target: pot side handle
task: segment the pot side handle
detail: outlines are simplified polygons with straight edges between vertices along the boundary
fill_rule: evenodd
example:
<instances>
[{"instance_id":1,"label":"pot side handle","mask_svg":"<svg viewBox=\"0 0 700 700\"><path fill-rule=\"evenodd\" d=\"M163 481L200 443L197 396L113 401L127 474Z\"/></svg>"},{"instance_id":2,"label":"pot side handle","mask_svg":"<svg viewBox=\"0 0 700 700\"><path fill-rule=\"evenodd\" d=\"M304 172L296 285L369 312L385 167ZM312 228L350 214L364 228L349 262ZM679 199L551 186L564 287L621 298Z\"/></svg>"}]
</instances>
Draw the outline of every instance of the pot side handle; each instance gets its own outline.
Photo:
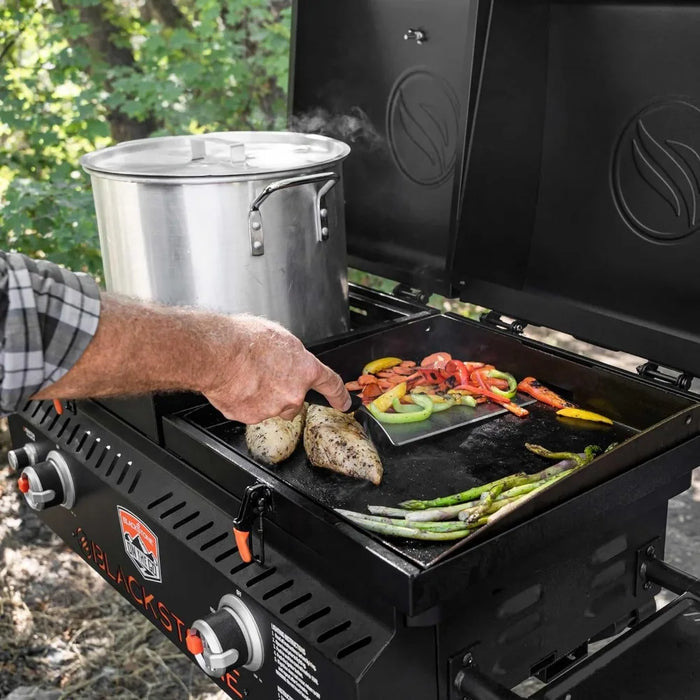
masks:
<instances>
[{"instance_id":1,"label":"pot side handle","mask_svg":"<svg viewBox=\"0 0 700 700\"><path fill-rule=\"evenodd\" d=\"M249 210L249 232L251 244L251 255L256 256L264 255L264 239L262 218L260 208L263 202L272 194L283 189L311 183L322 182L326 183L316 192L315 203L315 209L316 235L319 242L327 241L329 237L328 212L325 202L325 195L333 188L340 178L339 174L334 172L322 172L285 179L273 182L264 189L252 203Z\"/></svg>"}]
</instances>

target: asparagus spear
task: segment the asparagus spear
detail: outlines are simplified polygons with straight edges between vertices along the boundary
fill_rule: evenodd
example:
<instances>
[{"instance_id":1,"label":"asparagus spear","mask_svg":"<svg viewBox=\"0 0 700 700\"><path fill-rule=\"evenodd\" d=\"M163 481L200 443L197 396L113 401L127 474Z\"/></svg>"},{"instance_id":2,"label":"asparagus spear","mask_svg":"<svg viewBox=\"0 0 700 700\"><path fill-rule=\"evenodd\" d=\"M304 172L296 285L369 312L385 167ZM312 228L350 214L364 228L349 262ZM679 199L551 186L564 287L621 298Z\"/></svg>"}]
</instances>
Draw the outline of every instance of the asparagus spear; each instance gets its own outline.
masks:
<instances>
[{"instance_id":1,"label":"asparagus spear","mask_svg":"<svg viewBox=\"0 0 700 700\"><path fill-rule=\"evenodd\" d=\"M493 488L481 494L480 498L480 502L467 517L465 522L470 524L475 522L487 514L495 498L500 494L503 489L503 483L497 485Z\"/></svg>"},{"instance_id":2,"label":"asparagus spear","mask_svg":"<svg viewBox=\"0 0 700 700\"><path fill-rule=\"evenodd\" d=\"M455 531L447 532L439 532L428 530L422 530L415 527L407 527L381 522L368 520L363 518L351 517L345 514L351 521L363 528L384 535L402 537L421 540L442 541L446 541L460 539L467 536L473 531L475 526L467 527L463 525L463 528Z\"/></svg>"},{"instance_id":3,"label":"asparagus spear","mask_svg":"<svg viewBox=\"0 0 700 700\"><path fill-rule=\"evenodd\" d=\"M504 507L497 513L489 517L489 523L492 523L504 516L529 499L535 496L540 491L550 486L570 474L574 469L563 472L545 481L535 489L528 494L515 501L510 503L508 507Z\"/></svg>"},{"instance_id":4,"label":"asparagus spear","mask_svg":"<svg viewBox=\"0 0 700 700\"><path fill-rule=\"evenodd\" d=\"M455 517L460 517L463 513L463 519L472 514L475 509L479 507L478 502L471 502L474 504L460 504L440 509L428 509L420 511L405 511L404 517L408 522L435 521L449 520ZM494 512L516 499L514 498L502 498L500 495L489 508L488 512Z\"/></svg>"},{"instance_id":5,"label":"asparagus spear","mask_svg":"<svg viewBox=\"0 0 700 700\"><path fill-rule=\"evenodd\" d=\"M422 530L426 530L436 532L449 532L463 530L468 527L477 527L476 523L467 526L462 522L450 521L452 522L436 521L429 521L408 523L404 520L380 516L375 516L336 508L336 512L362 525L360 521L365 522L384 523L390 525L395 525L403 527L413 527ZM480 524L485 524L485 520Z\"/></svg>"}]
</instances>

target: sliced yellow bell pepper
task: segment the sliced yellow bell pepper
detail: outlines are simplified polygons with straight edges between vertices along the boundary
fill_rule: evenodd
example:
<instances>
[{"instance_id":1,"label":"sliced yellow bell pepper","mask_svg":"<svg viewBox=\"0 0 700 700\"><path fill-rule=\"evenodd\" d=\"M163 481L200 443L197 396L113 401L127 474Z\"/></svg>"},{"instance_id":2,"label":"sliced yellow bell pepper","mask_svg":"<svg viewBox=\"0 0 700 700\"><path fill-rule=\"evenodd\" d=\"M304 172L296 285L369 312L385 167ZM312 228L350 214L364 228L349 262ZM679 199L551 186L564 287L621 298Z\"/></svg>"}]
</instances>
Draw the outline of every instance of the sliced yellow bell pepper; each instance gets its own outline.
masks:
<instances>
[{"instance_id":1,"label":"sliced yellow bell pepper","mask_svg":"<svg viewBox=\"0 0 700 700\"><path fill-rule=\"evenodd\" d=\"M371 403L378 411L385 412L392 407L393 398L400 399L405 395L407 387L406 382L401 382L375 399Z\"/></svg>"},{"instance_id":2,"label":"sliced yellow bell pepper","mask_svg":"<svg viewBox=\"0 0 700 700\"><path fill-rule=\"evenodd\" d=\"M556 412L557 415L564 417L603 423L613 425L613 421L605 416L590 411L567 407L561 409Z\"/></svg>"},{"instance_id":3,"label":"sliced yellow bell pepper","mask_svg":"<svg viewBox=\"0 0 700 700\"><path fill-rule=\"evenodd\" d=\"M366 364L361 372L364 374L375 374L380 371L396 366L402 362L402 358L390 357L384 357L382 358L376 359Z\"/></svg>"}]
</instances>

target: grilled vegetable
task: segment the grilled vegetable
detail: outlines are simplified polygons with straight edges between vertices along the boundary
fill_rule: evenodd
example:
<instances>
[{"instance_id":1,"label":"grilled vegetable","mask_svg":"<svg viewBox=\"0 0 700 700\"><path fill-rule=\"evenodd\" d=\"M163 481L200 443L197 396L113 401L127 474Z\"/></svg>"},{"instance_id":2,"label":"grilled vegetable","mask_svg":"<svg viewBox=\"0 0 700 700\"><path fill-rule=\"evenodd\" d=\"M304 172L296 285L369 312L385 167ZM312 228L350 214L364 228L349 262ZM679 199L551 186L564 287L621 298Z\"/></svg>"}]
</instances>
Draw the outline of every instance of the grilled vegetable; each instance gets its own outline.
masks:
<instances>
[{"instance_id":1,"label":"grilled vegetable","mask_svg":"<svg viewBox=\"0 0 700 700\"><path fill-rule=\"evenodd\" d=\"M370 362L365 365L362 371L363 374L375 374L383 370L394 367L402 363L402 359L394 357L383 357Z\"/></svg>"},{"instance_id":2,"label":"grilled vegetable","mask_svg":"<svg viewBox=\"0 0 700 700\"><path fill-rule=\"evenodd\" d=\"M312 405L308 407L304 436L304 445L310 462L313 466L328 469L344 475L367 480L376 485L381 482L383 471L381 460L374 446L358 422L351 416L329 407Z\"/></svg>"},{"instance_id":3,"label":"grilled vegetable","mask_svg":"<svg viewBox=\"0 0 700 700\"><path fill-rule=\"evenodd\" d=\"M277 464L290 457L299 443L303 430L308 404L304 404L302 411L291 421L276 417L269 418L259 423L247 426L245 432L246 444L253 458L266 464Z\"/></svg>"},{"instance_id":4,"label":"grilled vegetable","mask_svg":"<svg viewBox=\"0 0 700 700\"><path fill-rule=\"evenodd\" d=\"M419 406L421 410L413 412L408 412L390 413L385 410L381 410L377 405L377 401L373 401L369 406L370 413L379 421L383 423L394 424L417 422L427 419L433 411L433 402L429 397L420 395L412 396L412 400Z\"/></svg>"},{"instance_id":5,"label":"grilled vegetable","mask_svg":"<svg viewBox=\"0 0 700 700\"><path fill-rule=\"evenodd\" d=\"M541 384L538 380L533 377L525 377L517 386L517 390L527 394L539 401L558 409L570 407L574 405L567 401L550 389Z\"/></svg>"},{"instance_id":6,"label":"grilled vegetable","mask_svg":"<svg viewBox=\"0 0 700 700\"><path fill-rule=\"evenodd\" d=\"M599 414L590 411L567 407L556 411L557 415L568 418L572 418L581 420L597 422L613 425L613 421L611 419Z\"/></svg>"},{"instance_id":7,"label":"grilled vegetable","mask_svg":"<svg viewBox=\"0 0 700 700\"><path fill-rule=\"evenodd\" d=\"M375 399L373 401L370 405L370 411L372 405L378 411L385 412L392 406L392 402L395 398L399 399L406 394L407 385L405 381L396 385L392 388Z\"/></svg>"}]
</instances>

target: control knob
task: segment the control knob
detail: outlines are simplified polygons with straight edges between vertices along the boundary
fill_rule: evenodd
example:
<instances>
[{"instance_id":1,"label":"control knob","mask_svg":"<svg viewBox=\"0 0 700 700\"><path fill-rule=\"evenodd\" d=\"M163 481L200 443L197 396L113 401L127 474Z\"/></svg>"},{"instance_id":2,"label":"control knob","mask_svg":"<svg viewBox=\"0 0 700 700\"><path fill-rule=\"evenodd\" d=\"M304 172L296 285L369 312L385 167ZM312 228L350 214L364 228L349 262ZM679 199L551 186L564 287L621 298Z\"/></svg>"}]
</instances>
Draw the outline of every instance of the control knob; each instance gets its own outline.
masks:
<instances>
[{"instance_id":1,"label":"control knob","mask_svg":"<svg viewBox=\"0 0 700 700\"><path fill-rule=\"evenodd\" d=\"M67 462L61 453L55 450L48 453L45 460L25 467L22 470L17 481L19 490L23 493L26 501L34 510L42 510L49 507L60 505L66 508L71 508L75 502L75 488L73 478Z\"/></svg>"},{"instance_id":2,"label":"control knob","mask_svg":"<svg viewBox=\"0 0 700 700\"><path fill-rule=\"evenodd\" d=\"M28 442L23 447L10 450L7 455L9 465L13 471L18 472L29 465L33 465L42 460L49 450L49 447L32 442Z\"/></svg>"},{"instance_id":3,"label":"control knob","mask_svg":"<svg viewBox=\"0 0 700 700\"><path fill-rule=\"evenodd\" d=\"M210 676L219 677L227 671L240 667L256 672L263 664L263 643L258 627L252 614L245 604L233 594L223 595L216 611L205 617L196 620L188 631L186 640L187 648L194 656L200 667Z\"/></svg>"}]
</instances>

